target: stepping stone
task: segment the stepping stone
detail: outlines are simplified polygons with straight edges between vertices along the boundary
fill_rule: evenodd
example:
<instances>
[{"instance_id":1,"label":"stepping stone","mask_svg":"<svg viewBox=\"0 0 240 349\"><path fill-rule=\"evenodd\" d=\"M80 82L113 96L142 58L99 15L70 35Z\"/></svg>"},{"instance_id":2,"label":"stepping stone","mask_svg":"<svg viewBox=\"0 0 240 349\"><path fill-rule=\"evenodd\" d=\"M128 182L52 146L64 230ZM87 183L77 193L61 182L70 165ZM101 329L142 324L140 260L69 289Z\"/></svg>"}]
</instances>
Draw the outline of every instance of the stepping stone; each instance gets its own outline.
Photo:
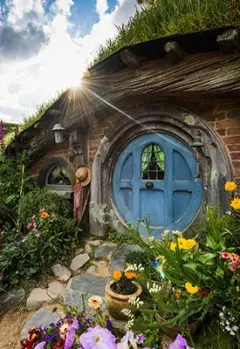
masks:
<instances>
[{"instance_id":1,"label":"stepping stone","mask_svg":"<svg viewBox=\"0 0 240 349\"><path fill-rule=\"evenodd\" d=\"M98 247L97 247L94 253L95 258L97 259L101 258L105 258L110 259L112 255L116 250L117 249L117 245L112 243L106 243L102 245Z\"/></svg>"},{"instance_id":2,"label":"stepping stone","mask_svg":"<svg viewBox=\"0 0 240 349\"><path fill-rule=\"evenodd\" d=\"M88 262L90 259L89 255L86 253L82 254L80 254L74 257L71 263L70 268L71 270L75 272Z\"/></svg>"},{"instance_id":3,"label":"stepping stone","mask_svg":"<svg viewBox=\"0 0 240 349\"><path fill-rule=\"evenodd\" d=\"M19 304L23 299L25 295L25 291L22 289L19 290L15 292L5 293L0 293L0 316L2 315L13 307Z\"/></svg>"},{"instance_id":4,"label":"stepping stone","mask_svg":"<svg viewBox=\"0 0 240 349\"><path fill-rule=\"evenodd\" d=\"M96 275L104 277L110 277L110 271L109 273L108 263L105 261L100 261L96 263Z\"/></svg>"},{"instance_id":5,"label":"stepping stone","mask_svg":"<svg viewBox=\"0 0 240 349\"><path fill-rule=\"evenodd\" d=\"M61 294L64 293L65 289L63 285L59 282L57 281L53 281L55 282L50 283L48 289L38 288L33 289L30 294L27 300L26 305L28 310L34 310L38 309L45 303L49 304L54 303L54 301L58 299ZM49 297L47 293L50 293L48 294L52 297Z\"/></svg>"},{"instance_id":6,"label":"stepping stone","mask_svg":"<svg viewBox=\"0 0 240 349\"><path fill-rule=\"evenodd\" d=\"M81 274L70 279L68 283L68 289L75 290L76 290L82 293L89 293L100 296L104 297L105 293L105 288L106 284L110 281L108 277L102 277L94 275L88 274Z\"/></svg>"},{"instance_id":7,"label":"stepping stone","mask_svg":"<svg viewBox=\"0 0 240 349\"><path fill-rule=\"evenodd\" d=\"M93 309L87 305L88 301L88 299L94 294L88 294L75 290L69 290L63 294L63 300L64 304L69 306L77 308L80 312L84 309L83 306L82 294L83 296L84 294L84 298L87 311L91 311ZM105 313L106 309L106 308L104 299L102 299L103 301L101 308Z\"/></svg>"},{"instance_id":8,"label":"stepping stone","mask_svg":"<svg viewBox=\"0 0 240 349\"><path fill-rule=\"evenodd\" d=\"M21 333L21 338L27 338L28 336L28 330L33 327L41 327L39 326L45 327L51 324L51 323L55 323L60 320L60 317L58 313L45 308L41 308L33 315L29 321L25 324Z\"/></svg>"},{"instance_id":9,"label":"stepping stone","mask_svg":"<svg viewBox=\"0 0 240 349\"><path fill-rule=\"evenodd\" d=\"M96 269L97 268L93 265L91 266L87 269L86 273L94 274Z\"/></svg>"},{"instance_id":10,"label":"stepping stone","mask_svg":"<svg viewBox=\"0 0 240 349\"><path fill-rule=\"evenodd\" d=\"M70 278L71 276L71 272L66 267L61 265L62 264L56 264L51 268L53 273L59 280L63 282L67 282Z\"/></svg>"},{"instance_id":11,"label":"stepping stone","mask_svg":"<svg viewBox=\"0 0 240 349\"><path fill-rule=\"evenodd\" d=\"M86 241L86 243L92 246L96 247L101 245L103 241L98 239L99 240L90 240Z\"/></svg>"},{"instance_id":12,"label":"stepping stone","mask_svg":"<svg viewBox=\"0 0 240 349\"><path fill-rule=\"evenodd\" d=\"M125 255L126 255L130 252L140 251L142 250L139 246L135 245L124 245L120 247L113 256L110 261L110 270L111 272L115 270L122 270L125 266Z\"/></svg>"}]
</instances>

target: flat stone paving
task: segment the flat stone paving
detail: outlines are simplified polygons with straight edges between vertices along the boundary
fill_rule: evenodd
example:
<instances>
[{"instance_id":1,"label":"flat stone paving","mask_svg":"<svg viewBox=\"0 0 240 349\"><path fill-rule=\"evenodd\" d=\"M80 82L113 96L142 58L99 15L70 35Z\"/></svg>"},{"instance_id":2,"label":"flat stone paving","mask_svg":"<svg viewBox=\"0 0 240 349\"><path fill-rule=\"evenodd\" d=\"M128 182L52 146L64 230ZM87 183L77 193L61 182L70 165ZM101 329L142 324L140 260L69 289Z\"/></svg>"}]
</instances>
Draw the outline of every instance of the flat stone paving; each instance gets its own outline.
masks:
<instances>
[{"instance_id":1,"label":"flat stone paving","mask_svg":"<svg viewBox=\"0 0 240 349\"><path fill-rule=\"evenodd\" d=\"M69 290L63 294L63 300L64 304L69 306L77 308L80 313L83 309L83 295L86 305L86 310L88 311L93 310L87 304L87 300L94 294L89 293L86 295L85 293L75 290ZM102 299L103 301L101 308L104 312L106 309L104 299Z\"/></svg>"},{"instance_id":2,"label":"flat stone paving","mask_svg":"<svg viewBox=\"0 0 240 349\"><path fill-rule=\"evenodd\" d=\"M96 248L96 250L94 252L94 257L97 259L101 258L105 258L109 259L111 258L113 253L116 251L117 247L117 245L112 243L106 243Z\"/></svg>"},{"instance_id":3,"label":"flat stone paving","mask_svg":"<svg viewBox=\"0 0 240 349\"><path fill-rule=\"evenodd\" d=\"M33 327L37 327L41 326L44 327L50 325L51 323L55 323L60 320L60 317L58 313L51 310L44 308L42 308L38 310L24 326L22 331L21 336L23 338L27 338L28 336L28 330Z\"/></svg>"},{"instance_id":4,"label":"flat stone paving","mask_svg":"<svg viewBox=\"0 0 240 349\"><path fill-rule=\"evenodd\" d=\"M81 274L70 279L68 284L68 288L74 290L76 290L83 293L89 293L103 297L104 297L105 293L105 288L106 284L111 280L107 277L103 277L90 274Z\"/></svg>"},{"instance_id":5,"label":"flat stone paving","mask_svg":"<svg viewBox=\"0 0 240 349\"><path fill-rule=\"evenodd\" d=\"M130 252L140 251L141 249L139 246L135 245L124 245L120 247L112 257L109 264L111 273L114 270L123 269L125 265L124 257Z\"/></svg>"},{"instance_id":6,"label":"flat stone paving","mask_svg":"<svg viewBox=\"0 0 240 349\"><path fill-rule=\"evenodd\" d=\"M15 292L5 293L6 292L0 293L0 316L2 315L10 309L15 306L19 304L23 299L25 295L25 291L22 289L19 290Z\"/></svg>"}]
</instances>

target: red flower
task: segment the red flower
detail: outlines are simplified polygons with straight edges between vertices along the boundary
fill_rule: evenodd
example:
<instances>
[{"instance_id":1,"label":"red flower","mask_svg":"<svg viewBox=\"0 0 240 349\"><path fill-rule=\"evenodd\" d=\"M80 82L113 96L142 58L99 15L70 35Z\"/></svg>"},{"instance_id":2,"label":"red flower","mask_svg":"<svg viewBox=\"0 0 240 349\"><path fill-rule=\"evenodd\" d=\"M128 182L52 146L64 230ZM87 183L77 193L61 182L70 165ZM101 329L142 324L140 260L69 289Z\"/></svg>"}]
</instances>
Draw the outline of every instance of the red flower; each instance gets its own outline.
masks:
<instances>
[{"instance_id":1,"label":"red flower","mask_svg":"<svg viewBox=\"0 0 240 349\"><path fill-rule=\"evenodd\" d=\"M206 289L204 289L200 290L197 294L197 296L202 297L206 297L210 294L210 290Z\"/></svg>"}]
</instances>

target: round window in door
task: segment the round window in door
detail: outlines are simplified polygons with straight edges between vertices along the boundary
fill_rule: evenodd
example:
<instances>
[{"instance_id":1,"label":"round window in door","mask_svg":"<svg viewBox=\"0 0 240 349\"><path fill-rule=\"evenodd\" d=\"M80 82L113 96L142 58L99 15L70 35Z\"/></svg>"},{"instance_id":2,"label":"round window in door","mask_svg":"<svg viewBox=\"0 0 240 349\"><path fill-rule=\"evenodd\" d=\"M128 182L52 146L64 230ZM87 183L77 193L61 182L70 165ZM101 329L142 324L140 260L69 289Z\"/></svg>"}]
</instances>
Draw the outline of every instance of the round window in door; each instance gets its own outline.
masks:
<instances>
[{"instance_id":1,"label":"round window in door","mask_svg":"<svg viewBox=\"0 0 240 349\"><path fill-rule=\"evenodd\" d=\"M152 232L155 237L159 237L164 230L178 230L183 231L191 222L198 212L201 203L203 190L202 179L196 178L197 168L197 162L191 150L185 145L177 139L169 135L156 133L142 135L129 143L119 156L116 163L113 174L113 197L115 205L120 214L126 223L131 223L136 226L139 225L139 220L148 220ZM141 223L139 227L140 231L143 236L148 236L145 225Z\"/></svg>"}]
</instances>

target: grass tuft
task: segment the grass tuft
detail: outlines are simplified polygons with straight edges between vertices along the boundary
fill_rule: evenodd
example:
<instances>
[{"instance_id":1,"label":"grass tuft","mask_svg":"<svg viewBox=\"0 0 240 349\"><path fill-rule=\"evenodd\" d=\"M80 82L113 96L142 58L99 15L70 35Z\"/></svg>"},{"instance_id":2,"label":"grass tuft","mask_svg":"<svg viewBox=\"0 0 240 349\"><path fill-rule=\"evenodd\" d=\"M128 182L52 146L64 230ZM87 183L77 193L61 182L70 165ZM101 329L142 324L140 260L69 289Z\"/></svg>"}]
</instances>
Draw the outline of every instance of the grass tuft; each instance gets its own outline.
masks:
<instances>
[{"instance_id":1,"label":"grass tuft","mask_svg":"<svg viewBox=\"0 0 240 349\"><path fill-rule=\"evenodd\" d=\"M137 10L135 15L129 19L127 24L117 27L118 31L117 37L113 40L107 41L106 45L100 49L98 55L93 64L103 60L107 57L123 47L141 42L175 34L181 34L209 29L211 28L232 25L240 25L240 5L239 0L152 0L148 7Z\"/></svg>"}]
</instances>

